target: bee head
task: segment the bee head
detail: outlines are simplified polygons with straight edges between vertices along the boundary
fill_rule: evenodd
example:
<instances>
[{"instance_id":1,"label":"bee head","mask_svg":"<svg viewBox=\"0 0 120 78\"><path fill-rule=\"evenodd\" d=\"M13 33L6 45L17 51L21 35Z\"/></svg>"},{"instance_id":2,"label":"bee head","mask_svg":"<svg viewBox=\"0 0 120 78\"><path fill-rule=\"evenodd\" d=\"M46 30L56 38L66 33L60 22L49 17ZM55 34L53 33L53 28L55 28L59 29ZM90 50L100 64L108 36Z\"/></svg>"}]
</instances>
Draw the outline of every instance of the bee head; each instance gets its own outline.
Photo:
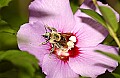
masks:
<instances>
[{"instance_id":1,"label":"bee head","mask_svg":"<svg viewBox=\"0 0 120 78\"><path fill-rule=\"evenodd\" d=\"M44 38L49 39L50 37L50 33L46 33L42 35Z\"/></svg>"}]
</instances>

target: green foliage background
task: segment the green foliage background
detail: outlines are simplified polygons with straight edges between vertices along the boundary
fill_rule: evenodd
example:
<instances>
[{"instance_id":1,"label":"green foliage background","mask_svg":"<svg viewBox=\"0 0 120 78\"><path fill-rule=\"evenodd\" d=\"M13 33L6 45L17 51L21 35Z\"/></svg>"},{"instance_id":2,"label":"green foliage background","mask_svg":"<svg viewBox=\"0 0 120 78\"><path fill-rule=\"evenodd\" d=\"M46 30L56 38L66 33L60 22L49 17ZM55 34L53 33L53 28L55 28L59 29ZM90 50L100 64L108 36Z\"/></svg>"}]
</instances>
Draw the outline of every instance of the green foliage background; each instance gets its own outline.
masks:
<instances>
[{"instance_id":1,"label":"green foliage background","mask_svg":"<svg viewBox=\"0 0 120 78\"><path fill-rule=\"evenodd\" d=\"M38 60L32 55L27 52L23 52L18 49L17 42L16 34L22 24L28 22L29 14L28 7L30 3L33 0L0 0L0 78L45 78L45 76L42 72L41 69L38 64ZM103 41L103 44L110 45L118 46L120 49L119 45L120 45L118 41L118 44L117 44L115 39L117 36L118 40L120 40L120 23L118 23L115 17L113 12L108 8L103 6L98 6L102 14L103 15L100 15L93 11L82 8L80 10L85 13L87 14L100 23L107 28L110 33L107 38ZM120 78L120 67L119 65L113 73L106 71L106 73L99 76L97 77L100 78ZM106 0L106 1L114 10L120 14L120 0ZM82 0L70 0L72 9L74 13L82 3L84 1ZM106 54L105 52L99 51L98 52L108 56L120 62L120 56L116 56L111 54ZM82 78L86 78L84 77L79 77ZM110 14L106 13L109 12ZM112 28L112 30L109 29ZM110 19L113 18L115 19ZM95 1L97 0L93 0ZM112 22L113 21L115 22Z\"/></svg>"}]
</instances>

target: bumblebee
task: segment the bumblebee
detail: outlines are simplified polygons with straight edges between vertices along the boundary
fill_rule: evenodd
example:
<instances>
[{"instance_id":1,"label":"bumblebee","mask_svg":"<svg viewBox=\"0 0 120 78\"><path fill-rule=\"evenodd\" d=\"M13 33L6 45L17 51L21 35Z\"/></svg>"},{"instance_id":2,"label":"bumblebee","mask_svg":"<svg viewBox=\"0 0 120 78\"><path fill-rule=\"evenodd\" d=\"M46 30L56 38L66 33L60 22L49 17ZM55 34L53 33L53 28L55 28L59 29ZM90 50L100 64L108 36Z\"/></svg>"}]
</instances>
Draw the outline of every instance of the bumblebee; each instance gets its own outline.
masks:
<instances>
[{"instance_id":1,"label":"bumblebee","mask_svg":"<svg viewBox=\"0 0 120 78\"><path fill-rule=\"evenodd\" d=\"M46 33L42 35L46 40L46 41L42 43L42 45L47 44L49 42L50 43L52 47L50 51L50 53L54 52L55 48L61 49L59 48L63 49L61 48L66 48L67 46L67 39L68 41L67 36L70 36L70 34L60 33L58 33L56 29L52 27L46 26L45 27ZM47 28L48 30L51 32L47 32Z\"/></svg>"}]
</instances>

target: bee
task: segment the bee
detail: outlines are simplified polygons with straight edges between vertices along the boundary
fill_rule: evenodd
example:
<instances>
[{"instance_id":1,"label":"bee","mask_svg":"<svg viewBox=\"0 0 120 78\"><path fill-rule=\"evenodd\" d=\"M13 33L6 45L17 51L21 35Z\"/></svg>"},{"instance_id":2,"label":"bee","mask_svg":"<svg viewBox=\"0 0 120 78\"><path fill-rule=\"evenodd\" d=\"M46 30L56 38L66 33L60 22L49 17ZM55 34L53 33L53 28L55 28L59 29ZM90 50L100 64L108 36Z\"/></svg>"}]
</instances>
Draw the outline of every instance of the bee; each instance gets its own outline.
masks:
<instances>
[{"instance_id":1,"label":"bee","mask_svg":"<svg viewBox=\"0 0 120 78\"><path fill-rule=\"evenodd\" d=\"M55 49L56 48L63 48L66 44L67 41L65 37L63 37L61 33L58 33L56 29L52 27L46 26L45 27L46 33L42 35L46 40L46 41L41 44L43 45L49 43L47 42L51 43L52 49L51 47L50 53L52 53ZM47 28L48 30L51 32L47 32Z\"/></svg>"},{"instance_id":2,"label":"bee","mask_svg":"<svg viewBox=\"0 0 120 78\"><path fill-rule=\"evenodd\" d=\"M71 35L71 33L63 33L57 32L57 30L55 28L47 26L46 24L45 27L46 33L42 35L45 39L46 41L40 44L42 44L43 45L48 43L49 42L50 43L52 48L51 47L50 53L54 52L55 48L60 49L61 49L65 50L63 49L68 47L67 43L69 39L69 38ZM48 30L51 32L47 32L47 28Z\"/></svg>"}]
</instances>

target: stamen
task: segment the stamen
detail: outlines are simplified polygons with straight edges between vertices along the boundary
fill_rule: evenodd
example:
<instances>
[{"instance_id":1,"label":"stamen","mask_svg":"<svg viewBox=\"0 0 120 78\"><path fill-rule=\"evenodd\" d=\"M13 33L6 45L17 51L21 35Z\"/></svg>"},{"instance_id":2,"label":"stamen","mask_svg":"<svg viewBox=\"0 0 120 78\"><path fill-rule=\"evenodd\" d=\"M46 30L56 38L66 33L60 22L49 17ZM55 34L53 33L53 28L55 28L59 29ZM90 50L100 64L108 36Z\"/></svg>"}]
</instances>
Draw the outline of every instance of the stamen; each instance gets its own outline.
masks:
<instances>
[{"instance_id":1,"label":"stamen","mask_svg":"<svg viewBox=\"0 0 120 78\"><path fill-rule=\"evenodd\" d=\"M67 41L67 45L68 47L67 48L63 47L64 48L59 48L57 51L58 56L69 56L69 55L68 51L72 49L70 48L74 48L74 42L76 42L76 37L75 36L71 36L69 39L68 43Z\"/></svg>"},{"instance_id":2,"label":"stamen","mask_svg":"<svg viewBox=\"0 0 120 78\"><path fill-rule=\"evenodd\" d=\"M50 54L54 54L60 59L64 61L68 61L69 59L69 57L74 57L78 55L79 55L79 51L77 47L74 45L78 42L77 41L75 34L71 33L65 33L57 32L57 30L55 28L47 26L46 24L45 27L46 33L42 35L45 39L47 41L40 44L44 45L42 44L47 44L48 42L52 45L49 46L51 46L50 50ZM48 30L51 32L47 32L47 28Z\"/></svg>"},{"instance_id":3,"label":"stamen","mask_svg":"<svg viewBox=\"0 0 120 78\"><path fill-rule=\"evenodd\" d=\"M71 36L69 39L70 41L75 42L76 42L76 37L75 36Z\"/></svg>"},{"instance_id":4,"label":"stamen","mask_svg":"<svg viewBox=\"0 0 120 78\"><path fill-rule=\"evenodd\" d=\"M72 41L68 41L67 43L68 47L68 49L74 48L74 43Z\"/></svg>"},{"instance_id":5,"label":"stamen","mask_svg":"<svg viewBox=\"0 0 120 78\"><path fill-rule=\"evenodd\" d=\"M57 55L60 56L69 56L68 50L66 51L62 51L64 50L60 49L58 50L57 51Z\"/></svg>"}]
</instances>

